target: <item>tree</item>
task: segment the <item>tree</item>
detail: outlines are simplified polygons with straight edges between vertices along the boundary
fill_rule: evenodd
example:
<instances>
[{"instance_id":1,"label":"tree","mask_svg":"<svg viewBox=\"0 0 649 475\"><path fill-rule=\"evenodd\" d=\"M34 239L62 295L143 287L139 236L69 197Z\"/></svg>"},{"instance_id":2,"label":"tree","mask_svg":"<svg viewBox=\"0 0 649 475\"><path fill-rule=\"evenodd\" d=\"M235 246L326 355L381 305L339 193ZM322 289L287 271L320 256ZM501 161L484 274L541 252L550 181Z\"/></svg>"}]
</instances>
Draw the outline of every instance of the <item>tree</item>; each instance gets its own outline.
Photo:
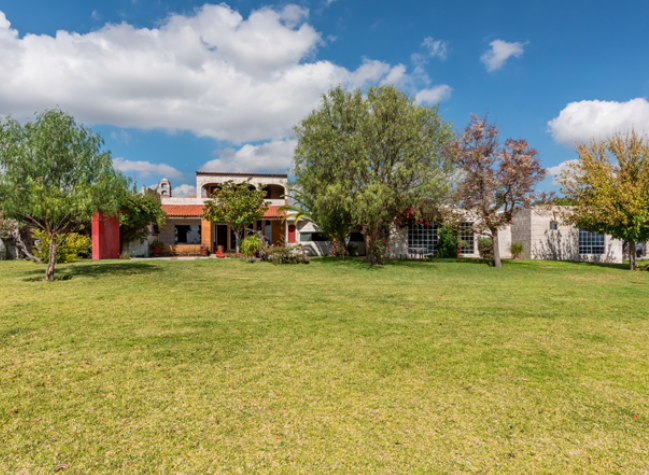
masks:
<instances>
[{"instance_id":1,"label":"tree","mask_svg":"<svg viewBox=\"0 0 649 475\"><path fill-rule=\"evenodd\" d=\"M52 281L54 277L56 258L56 250L67 234L79 229L90 220L93 212L116 213L122 196L127 188L127 180L113 168L110 152L102 151L103 139L89 129L75 123L73 117L59 110L49 110L36 115L35 120L22 126L14 119L7 117L0 122L0 209L6 217L44 231L49 239L49 256L45 280Z\"/></svg>"},{"instance_id":2,"label":"tree","mask_svg":"<svg viewBox=\"0 0 649 475\"><path fill-rule=\"evenodd\" d=\"M256 222L262 218L267 208L264 200L266 193L263 188L256 189L249 184L250 178L239 185L229 180L213 193L212 199L206 202L203 217L214 223L227 223L234 232L236 243L236 251L239 252L239 245L246 227L252 226Z\"/></svg>"},{"instance_id":3,"label":"tree","mask_svg":"<svg viewBox=\"0 0 649 475\"><path fill-rule=\"evenodd\" d=\"M290 212L282 217L282 223L291 216L296 223L300 220L310 221L318 225L326 235L335 240L340 246L339 255L343 260L346 254L345 243L346 239L355 227L350 214L347 210L336 201L332 202L327 195L314 196L303 193L297 188L292 188L289 197L293 199L297 204L289 204L285 205L280 208L280 212Z\"/></svg>"},{"instance_id":4,"label":"tree","mask_svg":"<svg viewBox=\"0 0 649 475\"><path fill-rule=\"evenodd\" d=\"M498 230L511 223L515 212L529 206L534 200L548 200L548 195L541 193L534 193L534 187L546 176L546 171L541 167L537 150L528 147L526 139L508 139L502 148L499 143L497 126L487 123L487 118L481 119L472 114L470 121L463 133L450 149L460 170L461 176L455 190L456 201L463 208L476 215L477 221L474 225L474 231L486 234L492 238L495 267L502 267L499 249Z\"/></svg>"},{"instance_id":5,"label":"tree","mask_svg":"<svg viewBox=\"0 0 649 475\"><path fill-rule=\"evenodd\" d=\"M152 193L146 193L138 194L135 189L131 193L126 194L120 203L119 215L120 231L120 239L122 248L129 243L137 240L144 243L149 234L149 225L155 225L159 227L165 226L166 218L166 214L162 209L160 201L156 195Z\"/></svg>"},{"instance_id":6,"label":"tree","mask_svg":"<svg viewBox=\"0 0 649 475\"><path fill-rule=\"evenodd\" d=\"M601 142L591 141L590 147L580 143L576 146L579 160L571 161L558 178L563 194L577 204L564 214L562 219L588 231L611 235L614 238L627 241L629 250L630 269L635 269L635 251L636 243L649 241L649 138L633 131L627 134L617 134Z\"/></svg>"},{"instance_id":7,"label":"tree","mask_svg":"<svg viewBox=\"0 0 649 475\"><path fill-rule=\"evenodd\" d=\"M418 209L438 204L446 197L451 176L451 164L442 152L452 137L452 126L440 118L437 107L418 106L408 95L391 86L369 87L365 98L359 90L350 93L341 87L336 87L323 96L322 104L300 123L295 129L298 141L294 158L294 168L297 186L320 208L320 203L326 203L330 210L348 214L352 223L360 227L366 243L368 265L381 264L391 229L398 214L407 208Z\"/></svg>"}]
</instances>

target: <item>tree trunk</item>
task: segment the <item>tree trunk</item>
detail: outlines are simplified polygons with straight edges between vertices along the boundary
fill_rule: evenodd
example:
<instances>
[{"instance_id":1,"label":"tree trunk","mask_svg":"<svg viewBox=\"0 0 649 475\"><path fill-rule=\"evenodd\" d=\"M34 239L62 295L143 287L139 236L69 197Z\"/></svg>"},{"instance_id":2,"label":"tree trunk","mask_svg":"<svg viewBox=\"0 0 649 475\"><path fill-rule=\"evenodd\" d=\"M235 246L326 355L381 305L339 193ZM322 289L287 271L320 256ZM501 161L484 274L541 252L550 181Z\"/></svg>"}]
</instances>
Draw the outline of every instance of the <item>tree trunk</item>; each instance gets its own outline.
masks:
<instances>
[{"instance_id":1,"label":"tree trunk","mask_svg":"<svg viewBox=\"0 0 649 475\"><path fill-rule=\"evenodd\" d=\"M235 249L236 253L239 253L240 248L241 232L240 230L235 230L234 234L235 236Z\"/></svg>"},{"instance_id":2,"label":"tree trunk","mask_svg":"<svg viewBox=\"0 0 649 475\"><path fill-rule=\"evenodd\" d=\"M494 267L502 267L502 262L501 262L499 246L498 235L498 231L496 228L495 230L491 230L492 236L493 247L494 261Z\"/></svg>"},{"instance_id":3,"label":"tree trunk","mask_svg":"<svg viewBox=\"0 0 649 475\"><path fill-rule=\"evenodd\" d=\"M384 265L384 257L383 255L385 247L383 244L383 238L377 229L373 231L366 229L363 232L366 245L366 261L368 265Z\"/></svg>"},{"instance_id":4,"label":"tree trunk","mask_svg":"<svg viewBox=\"0 0 649 475\"><path fill-rule=\"evenodd\" d=\"M25 244L22 240L20 233L20 228L14 233L12 234L18 248L28 259L38 263L40 263L40 259L39 259L29 252Z\"/></svg>"},{"instance_id":5,"label":"tree trunk","mask_svg":"<svg viewBox=\"0 0 649 475\"><path fill-rule=\"evenodd\" d=\"M636 245L635 241L629 241L628 243L629 259L630 270L635 270L636 258L636 251L635 249Z\"/></svg>"},{"instance_id":6,"label":"tree trunk","mask_svg":"<svg viewBox=\"0 0 649 475\"><path fill-rule=\"evenodd\" d=\"M56 234L51 233L50 237L49 250L49 256L48 263L46 271L46 281L50 282L54 280L54 276L56 260L56 249L57 251Z\"/></svg>"}]
</instances>

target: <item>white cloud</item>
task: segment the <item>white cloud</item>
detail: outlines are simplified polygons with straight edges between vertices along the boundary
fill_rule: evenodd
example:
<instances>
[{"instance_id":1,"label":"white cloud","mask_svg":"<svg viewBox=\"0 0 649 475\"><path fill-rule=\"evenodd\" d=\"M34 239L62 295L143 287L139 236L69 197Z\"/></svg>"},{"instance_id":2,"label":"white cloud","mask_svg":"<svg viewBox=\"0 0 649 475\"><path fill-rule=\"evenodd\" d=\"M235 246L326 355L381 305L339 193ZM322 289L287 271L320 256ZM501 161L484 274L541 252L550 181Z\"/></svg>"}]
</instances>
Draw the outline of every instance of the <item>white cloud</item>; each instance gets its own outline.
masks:
<instances>
[{"instance_id":1,"label":"white cloud","mask_svg":"<svg viewBox=\"0 0 649 475\"><path fill-rule=\"evenodd\" d=\"M447 58L448 42L440 40L435 40L431 37L427 37L422 44L428 51L430 57L437 57L443 61Z\"/></svg>"},{"instance_id":2,"label":"white cloud","mask_svg":"<svg viewBox=\"0 0 649 475\"><path fill-rule=\"evenodd\" d=\"M172 192L172 197L183 198L190 196L196 196L196 187L191 185L185 184L173 187Z\"/></svg>"},{"instance_id":3,"label":"white cloud","mask_svg":"<svg viewBox=\"0 0 649 475\"><path fill-rule=\"evenodd\" d=\"M249 144L245 145L238 150L232 149L219 150L217 158L206 163L201 167L201 171L240 172L252 172L259 171L284 173L288 172L292 164L294 149L297 144L296 140L287 139L283 140L273 141L259 145L253 145Z\"/></svg>"},{"instance_id":4,"label":"white cloud","mask_svg":"<svg viewBox=\"0 0 649 475\"><path fill-rule=\"evenodd\" d=\"M440 85L429 89L425 89L418 92L415 97L415 102L418 104L426 103L430 104L434 104L442 101L449 98L453 89L447 85Z\"/></svg>"},{"instance_id":5,"label":"white cloud","mask_svg":"<svg viewBox=\"0 0 649 475\"><path fill-rule=\"evenodd\" d=\"M132 136L125 131L122 130L118 132L113 131L112 133L111 131L110 137L118 143L129 144Z\"/></svg>"},{"instance_id":6,"label":"white cloud","mask_svg":"<svg viewBox=\"0 0 649 475\"><path fill-rule=\"evenodd\" d=\"M119 157L112 160L115 168L125 173L132 172L136 172L140 178L145 178L153 174L162 175L168 178L180 178L184 175L180 171L166 164L154 164L147 161L136 161L126 160L123 158Z\"/></svg>"},{"instance_id":7,"label":"white cloud","mask_svg":"<svg viewBox=\"0 0 649 475\"><path fill-rule=\"evenodd\" d=\"M549 131L558 143L568 146L574 146L576 142L588 142L592 139L601 140L618 132L626 132L634 128L638 132L642 133L649 132L649 102L642 97L625 102L590 100L570 103L560 112L559 116L549 121Z\"/></svg>"},{"instance_id":8,"label":"white cloud","mask_svg":"<svg viewBox=\"0 0 649 475\"><path fill-rule=\"evenodd\" d=\"M91 14L91 18L92 16L93 20L98 21L101 19L101 15L96 11L98 10L93 10Z\"/></svg>"},{"instance_id":9,"label":"white cloud","mask_svg":"<svg viewBox=\"0 0 649 475\"><path fill-rule=\"evenodd\" d=\"M491 49L483 54L480 59L485 64L487 71L491 72L501 68L510 57L520 58L523 54L524 48L529 42L522 43L516 42L511 43L501 40L495 40L490 43Z\"/></svg>"},{"instance_id":10,"label":"white cloud","mask_svg":"<svg viewBox=\"0 0 649 475\"><path fill-rule=\"evenodd\" d=\"M552 185L559 185L556 178L560 175L561 172L567 169L569 164L577 162L578 160L573 159L569 159L562 162L558 165L553 167L548 167L546 170L548 179L550 176L552 179Z\"/></svg>"},{"instance_id":11,"label":"white cloud","mask_svg":"<svg viewBox=\"0 0 649 475\"><path fill-rule=\"evenodd\" d=\"M0 114L12 113L16 118L28 118L34 111L58 106L74 115L78 121L89 124L107 124L124 128L184 130L237 144L250 141L277 140L290 136L292 127L318 105L322 93L336 84L352 87L399 79L404 83L405 67L366 59L355 72L327 61L314 59L315 52L323 42L320 33L307 23L308 10L295 5L288 5L278 10L266 8L254 11L246 19L225 4L213 5L207 4L188 15L172 14L161 22L158 28L138 28L127 23L109 24L87 34L58 30L55 36L27 34L20 37L0 11Z\"/></svg>"}]
</instances>

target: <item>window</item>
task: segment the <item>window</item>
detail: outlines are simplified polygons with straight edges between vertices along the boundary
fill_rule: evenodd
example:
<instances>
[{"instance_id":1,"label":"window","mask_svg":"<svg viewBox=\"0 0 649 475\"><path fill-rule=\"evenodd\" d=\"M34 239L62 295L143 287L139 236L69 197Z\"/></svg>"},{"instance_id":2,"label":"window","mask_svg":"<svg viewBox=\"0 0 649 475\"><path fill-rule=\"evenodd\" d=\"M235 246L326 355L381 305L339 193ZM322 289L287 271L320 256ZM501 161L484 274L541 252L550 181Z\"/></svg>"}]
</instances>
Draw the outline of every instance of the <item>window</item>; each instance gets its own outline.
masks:
<instances>
[{"instance_id":1,"label":"window","mask_svg":"<svg viewBox=\"0 0 649 475\"><path fill-rule=\"evenodd\" d=\"M300 233L300 241L303 242L307 242L311 241L318 242L323 242L331 240L323 233L319 232L317 233Z\"/></svg>"},{"instance_id":2,"label":"window","mask_svg":"<svg viewBox=\"0 0 649 475\"><path fill-rule=\"evenodd\" d=\"M467 255L474 254L475 247L474 234L472 230L472 223L461 223L458 236L458 239L466 242L467 246L460 248L460 254Z\"/></svg>"},{"instance_id":3,"label":"window","mask_svg":"<svg viewBox=\"0 0 649 475\"><path fill-rule=\"evenodd\" d=\"M558 230L558 224L556 222L552 221L551 223L550 221L550 230Z\"/></svg>"},{"instance_id":4,"label":"window","mask_svg":"<svg viewBox=\"0 0 649 475\"><path fill-rule=\"evenodd\" d=\"M600 255L604 254L605 248L605 239L604 235L592 232L590 232L580 229L579 232L579 254L582 255L589 254L596 255Z\"/></svg>"},{"instance_id":5,"label":"window","mask_svg":"<svg viewBox=\"0 0 649 475\"><path fill-rule=\"evenodd\" d=\"M174 227L175 237L174 242L176 245L181 244L201 244L201 225L176 225Z\"/></svg>"},{"instance_id":6,"label":"window","mask_svg":"<svg viewBox=\"0 0 649 475\"><path fill-rule=\"evenodd\" d=\"M428 225L409 223L408 228L408 254L434 254L437 252L438 228L436 225Z\"/></svg>"},{"instance_id":7,"label":"window","mask_svg":"<svg viewBox=\"0 0 649 475\"><path fill-rule=\"evenodd\" d=\"M364 238L361 232L351 232L349 236L349 241L352 242L364 242Z\"/></svg>"}]
</instances>

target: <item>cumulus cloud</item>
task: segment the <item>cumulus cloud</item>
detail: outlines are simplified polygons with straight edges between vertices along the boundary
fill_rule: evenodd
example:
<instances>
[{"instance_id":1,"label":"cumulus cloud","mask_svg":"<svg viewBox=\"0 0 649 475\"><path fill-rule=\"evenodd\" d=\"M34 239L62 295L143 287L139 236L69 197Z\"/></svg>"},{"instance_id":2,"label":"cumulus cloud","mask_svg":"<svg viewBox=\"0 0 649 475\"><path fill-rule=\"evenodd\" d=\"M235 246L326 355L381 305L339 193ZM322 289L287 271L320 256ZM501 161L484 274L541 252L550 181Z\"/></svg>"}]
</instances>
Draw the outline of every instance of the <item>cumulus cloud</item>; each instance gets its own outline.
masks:
<instances>
[{"instance_id":1,"label":"cumulus cloud","mask_svg":"<svg viewBox=\"0 0 649 475\"><path fill-rule=\"evenodd\" d=\"M147 161L133 161L118 157L113 160L113 166L117 169L125 173L136 172L140 178L145 178L153 174L166 176L168 178L182 178L183 174L175 168L165 164L154 164Z\"/></svg>"},{"instance_id":2,"label":"cumulus cloud","mask_svg":"<svg viewBox=\"0 0 649 475\"><path fill-rule=\"evenodd\" d=\"M191 185L185 184L173 187L172 192L172 197L180 198L184 198L190 196L196 196L196 187Z\"/></svg>"},{"instance_id":3,"label":"cumulus cloud","mask_svg":"<svg viewBox=\"0 0 649 475\"><path fill-rule=\"evenodd\" d=\"M425 89L418 92L415 97L415 102L418 104L428 103L429 104L434 104L442 101L449 98L453 89L447 85L440 85L429 89Z\"/></svg>"},{"instance_id":4,"label":"cumulus cloud","mask_svg":"<svg viewBox=\"0 0 649 475\"><path fill-rule=\"evenodd\" d=\"M447 56L448 42L440 40L436 40L431 37L426 37L422 45L427 49L430 57L437 57L444 62Z\"/></svg>"},{"instance_id":5,"label":"cumulus cloud","mask_svg":"<svg viewBox=\"0 0 649 475\"><path fill-rule=\"evenodd\" d=\"M297 140L287 139L274 141L257 145L246 144L238 150L230 148L218 151L218 158L205 163L201 168L202 171L239 172L252 172L256 171L285 173L288 172L292 164L293 153L297 144Z\"/></svg>"},{"instance_id":6,"label":"cumulus cloud","mask_svg":"<svg viewBox=\"0 0 649 475\"><path fill-rule=\"evenodd\" d=\"M566 170L571 163L579 162L574 159L570 159L562 162L558 166L548 167L546 170L548 178L551 178L553 185L560 185L557 181L557 176L559 176L562 171Z\"/></svg>"},{"instance_id":7,"label":"cumulus cloud","mask_svg":"<svg viewBox=\"0 0 649 475\"><path fill-rule=\"evenodd\" d=\"M497 39L490 43L491 49L483 54L480 59L485 64L487 71L491 72L501 68L510 57L520 58L523 54L524 50L524 46L528 44L528 42L522 43L517 42L509 43L505 41Z\"/></svg>"},{"instance_id":8,"label":"cumulus cloud","mask_svg":"<svg viewBox=\"0 0 649 475\"><path fill-rule=\"evenodd\" d=\"M213 5L207 4L188 15L172 14L162 21L158 28L139 28L127 23L109 24L87 34L59 30L55 36L26 34L22 38L0 11L0 114L11 113L18 118L30 117L34 111L57 106L72 113L79 122L91 124L107 124L125 128L183 130L237 144L253 141L280 140L290 136L292 126L319 104L321 94L333 85L341 84L348 87L362 87L370 83L404 81L405 68L367 59L354 71L314 57L317 48L324 43L320 34L308 22L308 9L289 4L280 9L264 8L254 11L246 18L225 4Z\"/></svg>"},{"instance_id":9,"label":"cumulus cloud","mask_svg":"<svg viewBox=\"0 0 649 475\"><path fill-rule=\"evenodd\" d=\"M649 132L649 102L642 97L625 102L590 100L569 103L559 114L560 115L548 122L549 131L558 143L568 146L574 146L576 141L587 142L591 139L600 140L618 132L626 132L632 129L642 133Z\"/></svg>"}]
</instances>

